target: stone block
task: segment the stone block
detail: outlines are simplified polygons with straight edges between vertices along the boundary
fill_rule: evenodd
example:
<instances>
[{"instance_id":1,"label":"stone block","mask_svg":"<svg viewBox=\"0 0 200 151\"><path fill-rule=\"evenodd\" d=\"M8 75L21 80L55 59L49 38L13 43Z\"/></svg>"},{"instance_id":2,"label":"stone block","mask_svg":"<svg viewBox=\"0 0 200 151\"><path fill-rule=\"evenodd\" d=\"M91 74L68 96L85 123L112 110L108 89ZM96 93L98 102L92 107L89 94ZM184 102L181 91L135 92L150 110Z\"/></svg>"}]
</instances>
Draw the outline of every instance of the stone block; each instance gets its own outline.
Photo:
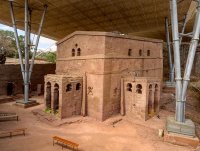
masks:
<instances>
[{"instance_id":1,"label":"stone block","mask_svg":"<svg viewBox=\"0 0 200 151\"><path fill-rule=\"evenodd\" d=\"M164 141L167 142L177 145L185 146L189 146L194 148L196 149L199 144L199 138L195 136L195 137L185 135L174 133L170 133L172 132L165 131L164 134Z\"/></svg>"},{"instance_id":2,"label":"stone block","mask_svg":"<svg viewBox=\"0 0 200 151\"><path fill-rule=\"evenodd\" d=\"M181 134L191 136L195 136L193 137L197 136L195 134L195 126L193 122L189 119L186 119L184 123L181 122L177 122L174 117L168 117L167 120L166 125L166 129L169 133L170 132Z\"/></svg>"},{"instance_id":3,"label":"stone block","mask_svg":"<svg viewBox=\"0 0 200 151\"><path fill-rule=\"evenodd\" d=\"M128 35L122 36L122 35L105 32L95 32L77 31L67 36L57 43L57 51L56 74L46 76L45 81L46 85L49 81L51 84L51 102L54 100L53 86L56 81L59 86L59 104L61 115L65 115L66 118L73 115L70 113L81 106L84 112L83 116L87 115L102 121L105 120L111 116L119 113L121 108L125 108L120 105L124 103L121 100L121 90L123 86L121 84L121 79L127 76L132 76L132 80L138 77L148 78L149 77L158 79L159 85L153 84L155 91L155 98L153 98L154 95L151 96L153 100L157 100L155 104L154 115L158 113L159 100L163 69L162 62L162 41L159 40L146 38L129 36ZM65 91L67 84L62 80L58 81L58 76L62 77L71 78L79 77L85 79L82 85L82 90L80 99L76 99L73 97L74 93ZM134 112L145 118L147 107L148 94L137 94L137 102L131 105L127 102L129 104L128 108L138 108ZM46 97L47 92L45 92L45 101L47 101L50 96ZM143 85L143 91L145 91L147 85ZM128 99L129 95L124 97ZM136 91L133 88L133 93ZM53 103L50 105L53 106Z\"/></svg>"},{"instance_id":4,"label":"stone block","mask_svg":"<svg viewBox=\"0 0 200 151\"><path fill-rule=\"evenodd\" d=\"M15 102L17 103L13 104L22 108L27 108L39 105L39 103L38 102L34 100L30 100L27 102L26 103L22 100L18 100L18 101Z\"/></svg>"}]
</instances>

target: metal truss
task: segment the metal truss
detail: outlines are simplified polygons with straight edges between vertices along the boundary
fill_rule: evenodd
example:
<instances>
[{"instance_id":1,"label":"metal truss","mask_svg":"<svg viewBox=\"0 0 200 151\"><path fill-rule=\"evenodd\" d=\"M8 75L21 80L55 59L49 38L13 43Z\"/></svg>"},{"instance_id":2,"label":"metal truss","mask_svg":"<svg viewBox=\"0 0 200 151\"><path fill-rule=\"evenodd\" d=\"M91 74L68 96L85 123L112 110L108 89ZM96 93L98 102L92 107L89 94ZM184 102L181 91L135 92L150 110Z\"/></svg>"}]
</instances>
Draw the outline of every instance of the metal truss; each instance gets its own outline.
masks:
<instances>
[{"instance_id":1,"label":"metal truss","mask_svg":"<svg viewBox=\"0 0 200 151\"><path fill-rule=\"evenodd\" d=\"M34 64L35 56L36 55L40 37L42 29L45 16L47 9L47 5L44 5L44 9L39 26L38 32L37 35L37 39L35 44L36 45L32 45L30 40L31 30L31 13L32 11L30 7L29 6L28 0L25 0L24 3L24 22L25 36L24 40L25 48L24 47L25 52L24 63L21 49L20 48L18 35L16 21L15 17L14 12L13 0L9 0L10 12L13 26L16 44L19 57L19 61L21 69L24 85L24 98L23 103L27 103L29 100L29 89L31 74L32 73ZM31 64L29 64L29 55L32 46L34 46L34 49L31 61Z\"/></svg>"},{"instance_id":2,"label":"metal truss","mask_svg":"<svg viewBox=\"0 0 200 151\"><path fill-rule=\"evenodd\" d=\"M199 0L195 1L197 2L197 11L193 28L193 31L187 34L184 34L184 32L185 26L181 34L179 34L178 25L177 5L177 0L170 0L171 21L172 23L172 35L173 41L174 59L175 73L176 87L176 113L175 117L176 121L181 122L185 122L185 111L186 93L187 89L190 79L191 72L197 47L198 46L200 31L200 2ZM181 67L180 52L180 48L181 40L183 36L191 37L190 45L184 75L182 78L181 74Z\"/></svg>"}]
</instances>

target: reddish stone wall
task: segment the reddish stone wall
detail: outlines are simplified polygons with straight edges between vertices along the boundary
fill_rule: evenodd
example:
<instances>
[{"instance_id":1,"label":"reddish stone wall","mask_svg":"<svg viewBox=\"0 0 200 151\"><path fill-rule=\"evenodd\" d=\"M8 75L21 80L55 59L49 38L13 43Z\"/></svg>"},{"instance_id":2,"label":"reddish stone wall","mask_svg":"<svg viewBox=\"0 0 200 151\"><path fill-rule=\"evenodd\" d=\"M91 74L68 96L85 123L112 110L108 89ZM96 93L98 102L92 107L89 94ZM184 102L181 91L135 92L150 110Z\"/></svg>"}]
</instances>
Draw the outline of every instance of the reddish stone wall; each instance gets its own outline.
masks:
<instances>
[{"instance_id":1,"label":"reddish stone wall","mask_svg":"<svg viewBox=\"0 0 200 151\"><path fill-rule=\"evenodd\" d=\"M159 50L162 50L162 43L149 39L130 38L115 37L111 37L107 36L106 39L105 44L106 42L105 49L105 54L107 55L116 56L114 57L118 56L123 57L121 56L128 57L126 56L137 58L162 58L162 51ZM149 55L147 55L147 52L149 49L150 51ZM129 56L128 53L131 48L131 52ZM141 50L141 54L140 56L139 50Z\"/></svg>"},{"instance_id":2,"label":"reddish stone wall","mask_svg":"<svg viewBox=\"0 0 200 151\"><path fill-rule=\"evenodd\" d=\"M81 115L82 104L83 82L82 78L77 77L67 77L60 75L54 75L50 74L46 76L45 77L45 90L46 90L44 95L45 97L45 101L46 107L51 108L53 112L54 111L55 103L55 86L58 86L59 95L58 102L58 116L61 118L65 118L77 115ZM47 85L50 85L50 93L48 94L47 91ZM48 106L47 99L50 98L51 99L50 102L51 106ZM77 85L77 84L80 84L78 88ZM48 95L50 95L48 98L47 94Z\"/></svg>"},{"instance_id":3,"label":"reddish stone wall","mask_svg":"<svg viewBox=\"0 0 200 151\"><path fill-rule=\"evenodd\" d=\"M15 86L14 94L15 92L15 94L19 93L23 93L23 85L22 76L21 72L20 65L13 65L7 64L9 65L0 65L0 95L7 95L7 83L9 82L13 82ZM37 84L44 84L44 75L48 74L52 74L55 73L55 64L35 64L33 70L33 72L31 78L31 87L32 91L36 91L37 87Z\"/></svg>"},{"instance_id":4,"label":"reddish stone wall","mask_svg":"<svg viewBox=\"0 0 200 151\"><path fill-rule=\"evenodd\" d=\"M103 98L103 120L107 119L107 118L120 112L120 96L121 82L120 84L121 78L121 74L105 74L104 76Z\"/></svg>"},{"instance_id":5,"label":"reddish stone wall","mask_svg":"<svg viewBox=\"0 0 200 151\"><path fill-rule=\"evenodd\" d=\"M66 59L58 59L56 67L56 74L65 74L74 76L78 76L82 75L83 76L86 72L91 73L103 73L104 69L104 59L91 59L93 58L88 59L85 57L81 57L83 58Z\"/></svg>"},{"instance_id":6,"label":"reddish stone wall","mask_svg":"<svg viewBox=\"0 0 200 151\"><path fill-rule=\"evenodd\" d=\"M77 52L80 47L81 52L80 55L83 56L91 55L104 54L105 52L105 36L91 36L86 34L84 35L79 35L73 36L60 43L58 43L57 48L57 58L61 59L62 58L71 58L69 57L75 58L73 57L72 56L72 49L76 50L75 51L75 56L77 56Z\"/></svg>"},{"instance_id":7,"label":"reddish stone wall","mask_svg":"<svg viewBox=\"0 0 200 151\"><path fill-rule=\"evenodd\" d=\"M62 113L62 118L69 117L77 115L81 115L82 102L82 98L83 86L82 78L70 78L68 79L64 79L63 82L62 99L62 108L61 115ZM71 90L68 91L67 89L67 85L70 84L71 84ZM77 88L76 90L78 82L80 84L80 88L78 91Z\"/></svg>"},{"instance_id":8,"label":"reddish stone wall","mask_svg":"<svg viewBox=\"0 0 200 151\"><path fill-rule=\"evenodd\" d=\"M103 119L103 106L104 98L103 93L104 89L103 84L104 77L103 75L93 74L87 74L87 106L87 112L88 116L90 116L97 119L102 121Z\"/></svg>"},{"instance_id":9,"label":"reddish stone wall","mask_svg":"<svg viewBox=\"0 0 200 151\"><path fill-rule=\"evenodd\" d=\"M123 92L121 101L124 102L123 107L124 108L123 115L126 115L132 117L137 117L141 119L146 120L153 116L158 114L159 110L160 94L161 89L160 85L160 81L158 78L142 77L138 77L134 78L125 78L123 79L124 83L123 87L124 91Z\"/></svg>"},{"instance_id":10,"label":"reddish stone wall","mask_svg":"<svg viewBox=\"0 0 200 151\"><path fill-rule=\"evenodd\" d=\"M121 97L120 93L121 89L121 78L126 75L131 75L134 77L140 76L141 77L157 77L162 80L163 69L162 62L162 41L158 40L138 37L126 36L111 33L99 32L75 32L65 38L58 43L58 50L56 70L56 75L64 75L67 77L81 77L85 78L85 83L83 86L83 98L85 105L84 109L86 114L100 120L104 120L111 116L120 112L120 101ZM80 57L77 50L81 50ZM92 95L90 92L89 88L92 88Z\"/></svg>"}]
</instances>

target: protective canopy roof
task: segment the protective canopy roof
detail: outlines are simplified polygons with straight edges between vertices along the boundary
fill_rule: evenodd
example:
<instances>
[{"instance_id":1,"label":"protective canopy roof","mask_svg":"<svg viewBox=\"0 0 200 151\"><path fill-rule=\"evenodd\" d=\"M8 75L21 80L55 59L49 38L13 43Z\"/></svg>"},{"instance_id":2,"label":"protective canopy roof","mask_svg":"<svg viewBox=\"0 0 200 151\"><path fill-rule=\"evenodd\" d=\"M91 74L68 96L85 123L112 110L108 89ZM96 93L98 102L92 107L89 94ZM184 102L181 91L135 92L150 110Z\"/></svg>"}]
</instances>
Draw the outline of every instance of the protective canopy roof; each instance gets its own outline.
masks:
<instances>
[{"instance_id":1,"label":"protective canopy roof","mask_svg":"<svg viewBox=\"0 0 200 151\"><path fill-rule=\"evenodd\" d=\"M33 33L37 32L42 13L44 3L48 5L48 8L44 23L44 27L42 33L42 35L53 39L58 40L75 31L107 31L111 32L115 31L126 34L131 34L139 36L148 37L154 38L165 39L165 17L170 17L170 11L169 0L29 0L30 6L32 10L32 31ZM23 21L24 19L24 0L14 0L14 10L18 28L23 29L24 25ZM0 0L0 22L7 25L12 26L10 14L9 9L9 4L8 0ZM187 13L191 3L191 0L179 0L178 4L178 8L179 20L182 20L185 14ZM186 30L191 31L192 29L192 20L190 20L187 26Z\"/></svg>"}]
</instances>

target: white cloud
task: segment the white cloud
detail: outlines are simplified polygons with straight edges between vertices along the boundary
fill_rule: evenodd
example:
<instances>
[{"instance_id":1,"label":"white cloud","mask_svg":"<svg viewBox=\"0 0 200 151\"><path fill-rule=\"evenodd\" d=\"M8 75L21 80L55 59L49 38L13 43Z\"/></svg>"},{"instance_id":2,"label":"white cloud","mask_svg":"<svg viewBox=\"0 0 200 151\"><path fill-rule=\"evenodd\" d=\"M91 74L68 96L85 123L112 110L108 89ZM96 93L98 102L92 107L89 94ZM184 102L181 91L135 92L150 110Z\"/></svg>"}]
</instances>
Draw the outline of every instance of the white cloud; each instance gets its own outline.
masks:
<instances>
[{"instance_id":1,"label":"white cloud","mask_svg":"<svg viewBox=\"0 0 200 151\"><path fill-rule=\"evenodd\" d=\"M39 43L38 48L39 49L46 51L49 51L51 48L52 51L56 51L56 41L55 41L51 39L46 38L41 36L40 39ZM35 36L34 39L34 43L35 43L37 36Z\"/></svg>"},{"instance_id":2,"label":"white cloud","mask_svg":"<svg viewBox=\"0 0 200 151\"><path fill-rule=\"evenodd\" d=\"M0 29L5 30L13 31L12 27L6 26L0 26Z\"/></svg>"}]
</instances>

